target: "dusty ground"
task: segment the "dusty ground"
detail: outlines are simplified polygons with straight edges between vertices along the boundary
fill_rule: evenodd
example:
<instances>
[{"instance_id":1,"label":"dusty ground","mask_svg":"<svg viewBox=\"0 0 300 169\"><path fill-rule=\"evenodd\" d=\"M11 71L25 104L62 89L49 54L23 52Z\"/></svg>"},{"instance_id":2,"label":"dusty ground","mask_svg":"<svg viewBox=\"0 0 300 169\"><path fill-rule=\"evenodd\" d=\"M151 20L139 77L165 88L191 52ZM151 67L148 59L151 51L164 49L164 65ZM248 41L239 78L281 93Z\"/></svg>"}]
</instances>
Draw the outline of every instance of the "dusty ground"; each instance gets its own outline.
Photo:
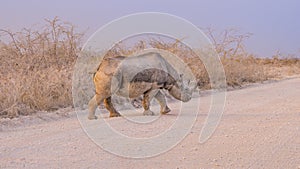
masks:
<instances>
[{"instance_id":1,"label":"dusty ground","mask_svg":"<svg viewBox=\"0 0 300 169\"><path fill-rule=\"evenodd\" d=\"M300 169L300 78L296 78L277 82L254 86L228 92L224 113L221 121L216 131L210 139L203 144L198 144L199 133L203 125L209 106L210 96L202 96L200 111L196 123L186 138L174 148L167 152L155 157L144 159L135 159L123 158L104 151L89 139L81 127L73 112L69 115L64 113L39 115L27 117L22 117L12 120L1 119L0 138L0 168L123 168L296 168ZM148 131L158 131L177 117L178 109L173 109L170 115L163 116L159 119L165 121L164 125L149 126ZM128 134L135 130L124 126L125 119L121 118L108 119L115 127L123 128ZM140 134L148 134L140 130Z\"/></svg>"}]
</instances>

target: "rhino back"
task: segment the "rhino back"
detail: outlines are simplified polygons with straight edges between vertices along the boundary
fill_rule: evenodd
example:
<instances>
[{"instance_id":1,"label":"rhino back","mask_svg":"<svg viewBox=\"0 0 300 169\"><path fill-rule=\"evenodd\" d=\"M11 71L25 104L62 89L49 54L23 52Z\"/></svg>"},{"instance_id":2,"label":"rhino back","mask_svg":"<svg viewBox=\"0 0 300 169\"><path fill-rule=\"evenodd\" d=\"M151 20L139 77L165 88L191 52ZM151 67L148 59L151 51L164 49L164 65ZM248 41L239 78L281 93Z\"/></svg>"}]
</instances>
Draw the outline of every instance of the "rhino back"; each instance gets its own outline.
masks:
<instances>
[{"instance_id":1,"label":"rhino back","mask_svg":"<svg viewBox=\"0 0 300 169\"><path fill-rule=\"evenodd\" d=\"M168 76L167 74L171 75L174 79L178 78L178 75L176 70L158 53L152 52L151 53L147 53L142 55L137 56L129 57L123 60L120 66L119 70L122 72L123 80L130 82L134 80L134 78L136 82L138 80L143 81L153 82L156 80L160 80L160 81L164 79Z\"/></svg>"}]
</instances>

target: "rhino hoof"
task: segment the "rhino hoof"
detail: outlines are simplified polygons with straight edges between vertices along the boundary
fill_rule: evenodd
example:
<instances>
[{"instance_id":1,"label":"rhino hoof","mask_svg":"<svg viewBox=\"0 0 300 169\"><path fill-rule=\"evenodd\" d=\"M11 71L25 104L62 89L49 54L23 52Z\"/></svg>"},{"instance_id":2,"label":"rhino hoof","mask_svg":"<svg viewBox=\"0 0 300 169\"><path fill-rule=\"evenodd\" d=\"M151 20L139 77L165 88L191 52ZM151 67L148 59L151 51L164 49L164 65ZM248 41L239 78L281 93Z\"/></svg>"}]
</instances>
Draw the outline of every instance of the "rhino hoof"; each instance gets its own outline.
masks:
<instances>
[{"instance_id":1,"label":"rhino hoof","mask_svg":"<svg viewBox=\"0 0 300 169\"><path fill-rule=\"evenodd\" d=\"M122 116L118 113L111 113L109 117L119 117Z\"/></svg>"},{"instance_id":2,"label":"rhino hoof","mask_svg":"<svg viewBox=\"0 0 300 169\"><path fill-rule=\"evenodd\" d=\"M146 110L142 113L144 114L142 115L151 116L155 115L154 112L153 112L150 110Z\"/></svg>"},{"instance_id":3,"label":"rhino hoof","mask_svg":"<svg viewBox=\"0 0 300 169\"><path fill-rule=\"evenodd\" d=\"M97 118L97 116L93 115L95 116L88 116L88 119L91 120L96 120Z\"/></svg>"},{"instance_id":4,"label":"rhino hoof","mask_svg":"<svg viewBox=\"0 0 300 169\"><path fill-rule=\"evenodd\" d=\"M161 112L161 114L166 114L170 112L172 110L168 107L166 107L164 111L163 109Z\"/></svg>"}]
</instances>

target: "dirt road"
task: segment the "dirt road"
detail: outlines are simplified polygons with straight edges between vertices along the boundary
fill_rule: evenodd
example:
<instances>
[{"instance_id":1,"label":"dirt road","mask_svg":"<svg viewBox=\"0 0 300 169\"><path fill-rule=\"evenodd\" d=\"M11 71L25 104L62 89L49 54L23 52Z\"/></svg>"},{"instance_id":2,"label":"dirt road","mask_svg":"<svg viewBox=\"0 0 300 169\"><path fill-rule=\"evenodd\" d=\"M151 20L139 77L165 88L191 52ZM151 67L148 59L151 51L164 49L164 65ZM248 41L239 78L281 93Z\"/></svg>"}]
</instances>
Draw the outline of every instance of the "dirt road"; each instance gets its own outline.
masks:
<instances>
[{"instance_id":1,"label":"dirt road","mask_svg":"<svg viewBox=\"0 0 300 169\"><path fill-rule=\"evenodd\" d=\"M203 144L198 143L199 135L209 108L210 96L202 96L200 111L195 124L187 137L175 147L167 152L151 158L141 159L133 159L116 156L103 150L87 137L73 112L68 118L60 115L44 115L33 117L22 117L11 121L1 120L0 143L0 168L120 168L215 168L289 168L300 169L300 79L296 78L273 83L258 85L239 90L228 91L224 114L216 131L210 139ZM177 113L175 108L170 114L160 117L166 122L162 125L154 126L149 125L148 131L159 131L159 128L169 124L176 116L171 115ZM135 130L123 126L123 118L108 119L118 128L123 128L127 134ZM118 145L118 139L114 142Z\"/></svg>"}]
</instances>

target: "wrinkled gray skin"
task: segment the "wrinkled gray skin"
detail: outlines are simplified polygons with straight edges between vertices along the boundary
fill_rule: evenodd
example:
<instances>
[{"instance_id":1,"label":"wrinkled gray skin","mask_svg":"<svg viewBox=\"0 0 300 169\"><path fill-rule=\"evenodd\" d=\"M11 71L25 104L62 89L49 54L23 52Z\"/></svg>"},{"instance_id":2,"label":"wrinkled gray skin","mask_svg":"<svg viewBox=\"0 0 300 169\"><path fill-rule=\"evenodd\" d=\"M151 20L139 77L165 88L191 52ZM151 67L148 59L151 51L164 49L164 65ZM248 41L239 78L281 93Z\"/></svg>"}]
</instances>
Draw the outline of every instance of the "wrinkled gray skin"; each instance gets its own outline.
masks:
<instances>
[{"instance_id":1,"label":"wrinkled gray skin","mask_svg":"<svg viewBox=\"0 0 300 169\"><path fill-rule=\"evenodd\" d=\"M94 81L96 92L95 96L89 101L89 114L88 119L96 119L95 112L97 106L103 101L106 108L110 113L110 117L114 117L121 116L114 107L111 101L111 96L114 94L129 98L136 98L143 95L143 99L142 103L144 110L144 115L155 115L150 109L150 101L154 98L158 101L161 107L160 113L165 114L171 111L167 106L165 97L160 90L165 89L175 98L184 102L191 100L193 90L196 88L196 83L193 84L188 81L182 81L183 77L177 73L175 69L158 53L150 52L139 56L125 57L121 56L113 58L104 58L94 76Z\"/></svg>"}]
</instances>

